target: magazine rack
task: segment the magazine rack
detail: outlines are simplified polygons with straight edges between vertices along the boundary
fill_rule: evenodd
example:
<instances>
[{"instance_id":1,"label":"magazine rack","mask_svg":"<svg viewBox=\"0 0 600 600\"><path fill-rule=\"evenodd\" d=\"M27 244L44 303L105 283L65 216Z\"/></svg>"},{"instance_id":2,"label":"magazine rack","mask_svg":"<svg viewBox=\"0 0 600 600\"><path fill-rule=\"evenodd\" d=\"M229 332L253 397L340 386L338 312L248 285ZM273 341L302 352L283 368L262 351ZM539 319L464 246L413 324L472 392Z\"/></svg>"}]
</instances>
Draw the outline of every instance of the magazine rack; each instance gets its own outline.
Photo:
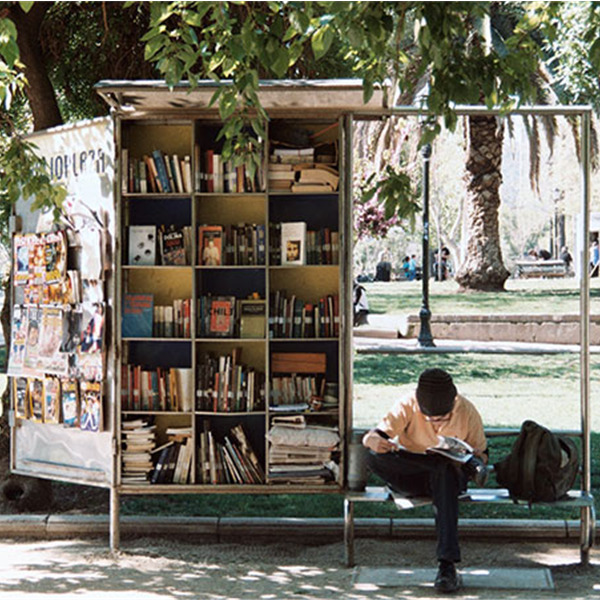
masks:
<instances>
[{"instance_id":1,"label":"magazine rack","mask_svg":"<svg viewBox=\"0 0 600 600\"><path fill-rule=\"evenodd\" d=\"M30 212L27 201L17 203L13 220L13 331L8 363L13 392L11 410L11 468L15 473L107 488L110 492L110 547L119 546L119 497L123 494L220 493L340 493L347 488L347 448L352 426L352 134L355 118L379 118L393 114L419 115L413 109L382 110L378 92L366 106L359 81L299 82L263 82L259 94L270 119L252 169L248 162L231 162L223 158L219 116L209 104L216 88L214 82L204 82L191 91L184 85L171 90L160 82L105 82L96 87L111 108L112 117L36 133L31 137L47 160L56 181L65 184L69 193L62 221L54 225L50 216ZM582 303L582 405L585 432L583 488L589 492L589 363L587 325L588 304ZM52 278L52 232L64 231L64 257ZM589 148L584 144L584 220L587 234ZM28 335L30 322L41 324L42 344ZM575 110L589 129L589 111Z\"/></svg>"}]
</instances>

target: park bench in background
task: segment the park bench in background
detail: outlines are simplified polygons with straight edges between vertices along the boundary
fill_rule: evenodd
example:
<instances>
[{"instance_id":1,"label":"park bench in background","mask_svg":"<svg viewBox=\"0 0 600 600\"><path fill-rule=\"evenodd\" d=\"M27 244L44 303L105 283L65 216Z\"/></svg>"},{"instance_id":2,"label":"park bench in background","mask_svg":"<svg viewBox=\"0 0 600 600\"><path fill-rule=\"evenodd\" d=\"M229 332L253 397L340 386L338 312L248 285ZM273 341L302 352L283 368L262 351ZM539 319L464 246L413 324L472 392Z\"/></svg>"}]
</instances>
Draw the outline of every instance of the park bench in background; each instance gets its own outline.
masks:
<instances>
[{"instance_id":1,"label":"park bench in background","mask_svg":"<svg viewBox=\"0 0 600 600\"><path fill-rule=\"evenodd\" d=\"M539 260L535 261L529 260L525 260L516 262L515 276L519 278L533 278L564 277L568 273L566 263L562 260Z\"/></svg>"},{"instance_id":2,"label":"park bench in background","mask_svg":"<svg viewBox=\"0 0 600 600\"><path fill-rule=\"evenodd\" d=\"M346 563L348 567L354 566L354 504L358 502L394 502L399 511L432 504L431 497L410 497L390 491L387 487L368 486L362 491L346 491L344 502L344 538ZM589 552L594 543L596 521L595 514L594 498L591 493L580 489L569 491L567 498L554 502L537 502L533 506L551 506L568 509L573 508L579 508L581 513L579 537L581 564L587 564L589 560ZM505 488L469 488L460 498L461 502L478 503L490 503L514 506L514 502ZM486 436L490 438L502 436L517 436L520 430L509 428L486 429ZM560 431L561 434L580 438L582 434L578 431ZM584 512L589 511L589 518L584 518ZM525 508L529 505L525 502L520 502Z\"/></svg>"}]
</instances>

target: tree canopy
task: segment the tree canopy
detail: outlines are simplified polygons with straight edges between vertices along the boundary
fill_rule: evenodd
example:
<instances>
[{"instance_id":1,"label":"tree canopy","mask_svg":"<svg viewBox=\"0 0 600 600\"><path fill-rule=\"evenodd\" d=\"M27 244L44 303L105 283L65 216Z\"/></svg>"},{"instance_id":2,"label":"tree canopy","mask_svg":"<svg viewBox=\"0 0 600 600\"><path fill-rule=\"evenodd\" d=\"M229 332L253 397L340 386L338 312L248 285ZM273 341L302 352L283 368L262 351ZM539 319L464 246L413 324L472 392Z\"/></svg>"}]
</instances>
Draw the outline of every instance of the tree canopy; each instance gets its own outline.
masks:
<instances>
[{"instance_id":1,"label":"tree canopy","mask_svg":"<svg viewBox=\"0 0 600 600\"><path fill-rule=\"evenodd\" d=\"M544 65L549 75L545 85L554 84L562 100L593 103L598 109L597 72L600 66L599 11L595 3L541 2L243 2L166 2L0 2L0 92L4 154L1 193L12 201L24 183L42 204L60 205L60 194L53 190L31 151L19 136L30 122L36 130L71 119L97 115L105 109L96 99L92 84L101 79L164 78L170 86L186 80L192 90L200 79L227 80L231 84L219 87L213 99L224 120L224 152L239 161L248 161L264 133L266 116L257 94L260 78L328 77L353 75L363 80L366 99L378 85L385 89L387 106L417 101L429 117L423 129L422 144L431 141L443 125L452 129L456 124L456 104L479 104L507 111L520 104L538 101L541 87L536 75ZM374 185L388 200L384 216L403 219L415 214L416 203L398 173L389 173ZM490 32L491 18L498 25Z\"/></svg>"}]
</instances>

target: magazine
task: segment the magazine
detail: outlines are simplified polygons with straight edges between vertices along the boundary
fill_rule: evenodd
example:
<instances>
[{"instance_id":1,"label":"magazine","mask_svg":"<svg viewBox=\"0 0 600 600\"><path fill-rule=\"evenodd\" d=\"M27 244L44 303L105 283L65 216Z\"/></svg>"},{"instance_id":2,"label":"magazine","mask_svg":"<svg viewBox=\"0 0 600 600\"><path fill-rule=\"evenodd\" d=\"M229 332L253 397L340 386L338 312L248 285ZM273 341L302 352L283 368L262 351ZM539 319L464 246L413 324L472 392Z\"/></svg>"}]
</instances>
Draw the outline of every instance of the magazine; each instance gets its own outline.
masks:
<instances>
[{"instance_id":1,"label":"magazine","mask_svg":"<svg viewBox=\"0 0 600 600\"><path fill-rule=\"evenodd\" d=\"M466 442L455 437L438 435L438 439L439 441L437 445L429 448L425 451L429 454L437 454L461 463L466 463L474 456L474 449Z\"/></svg>"},{"instance_id":2,"label":"magazine","mask_svg":"<svg viewBox=\"0 0 600 600\"><path fill-rule=\"evenodd\" d=\"M43 419L45 423L58 423L60 415L60 380L56 377L46 376L44 382Z\"/></svg>"}]
</instances>

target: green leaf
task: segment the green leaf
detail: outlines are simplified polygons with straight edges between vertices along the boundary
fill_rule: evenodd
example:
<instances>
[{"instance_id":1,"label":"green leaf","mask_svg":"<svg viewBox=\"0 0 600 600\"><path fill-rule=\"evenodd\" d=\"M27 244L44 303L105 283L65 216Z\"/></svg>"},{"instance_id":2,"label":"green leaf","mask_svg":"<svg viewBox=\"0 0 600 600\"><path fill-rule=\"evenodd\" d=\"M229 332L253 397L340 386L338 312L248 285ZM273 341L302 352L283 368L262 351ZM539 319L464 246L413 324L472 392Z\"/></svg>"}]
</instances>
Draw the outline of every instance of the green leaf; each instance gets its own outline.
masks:
<instances>
[{"instance_id":1,"label":"green leaf","mask_svg":"<svg viewBox=\"0 0 600 600\"><path fill-rule=\"evenodd\" d=\"M28 13L32 7L34 3L33 1L19 1L19 5L23 12Z\"/></svg>"},{"instance_id":2,"label":"green leaf","mask_svg":"<svg viewBox=\"0 0 600 600\"><path fill-rule=\"evenodd\" d=\"M183 18L184 22L192 26L199 27L203 27L203 21L204 17L211 7L210 4L212 3L195 3L194 10L186 10L183 14Z\"/></svg>"},{"instance_id":3,"label":"green leaf","mask_svg":"<svg viewBox=\"0 0 600 600\"><path fill-rule=\"evenodd\" d=\"M286 48L280 47L275 51L273 61L272 59L271 68L275 75L279 78L286 74L289 64L289 54Z\"/></svg>"},{"instance_id":4,"label":"green leaf","mask_svg":"<svg viewBox=\"0 0 600 600\"><path fill-rule=\"evenodd\" d=\"M327 25L315 31L311 39L311 46L316 59L318 60L326 54L332 44L334 37L332 29Z\"/></svg>"},{"instance_id":5,"label":"green leaf","mask_svg":"<svg viewBox=\"0 0 600 600\"><path fill-rule=\"evenodd\" d=\"M144 55L145 59L149 61L154 57L162 50L163 50L166 42L166 37L162 35L158 35L146 43Z\"/></svg>"},{"instance_id":6,"label":"green leaf","mask_svg":"<svg viewBox=\"0 0 600 600\"><path fill-rule=\"evenodd\" d=\"M590 47L588 56L589 60L592 65L597 71L600 70L600 38L597 38Z\"/></svg>"}]
</instances>

